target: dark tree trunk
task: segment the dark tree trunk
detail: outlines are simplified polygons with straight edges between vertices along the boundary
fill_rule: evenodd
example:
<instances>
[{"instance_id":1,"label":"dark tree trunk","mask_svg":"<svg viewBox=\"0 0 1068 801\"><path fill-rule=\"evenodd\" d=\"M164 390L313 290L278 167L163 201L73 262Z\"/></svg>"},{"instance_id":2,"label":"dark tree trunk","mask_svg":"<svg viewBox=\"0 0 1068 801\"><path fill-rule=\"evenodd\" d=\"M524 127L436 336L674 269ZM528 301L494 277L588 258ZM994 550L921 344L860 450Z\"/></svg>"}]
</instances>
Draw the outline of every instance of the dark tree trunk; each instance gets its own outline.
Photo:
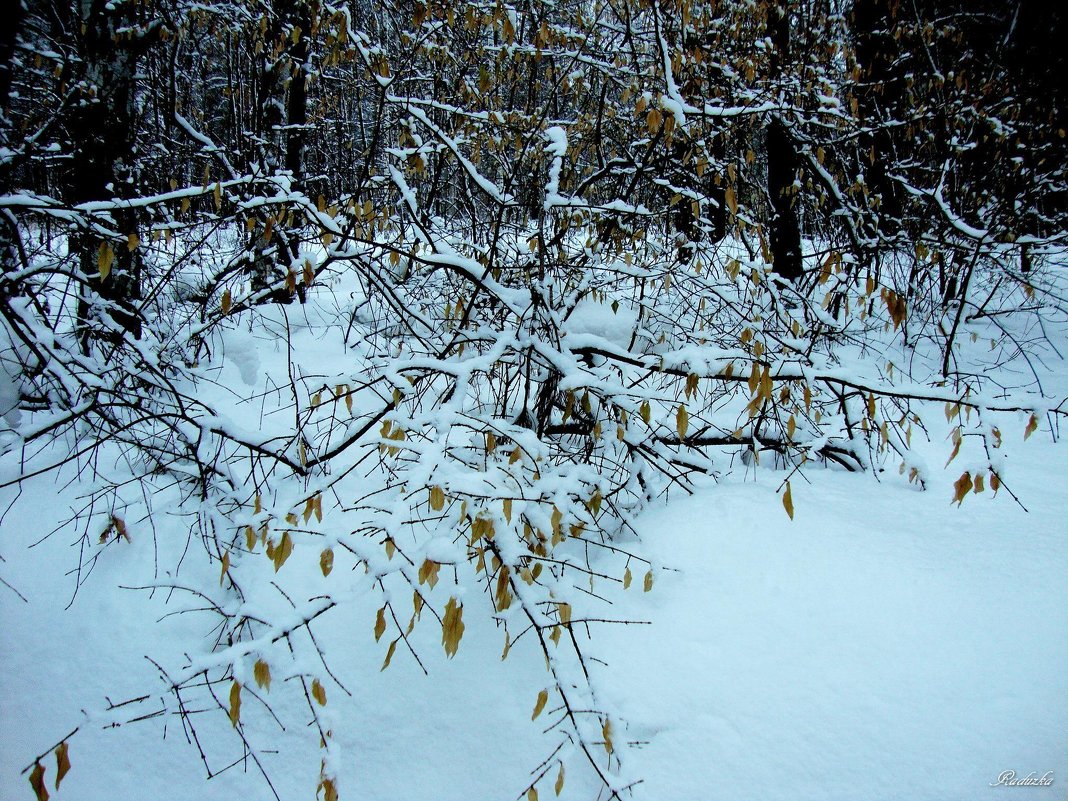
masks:
<instances>
[{"instance_id":1,"label":"dark tree trunk","mask_svg":"<svg viewBox=\"0 0 1068 801\"><path fill-rule=\"evenodd\" d=\"M261 141L265 144L261 159L271 169L283 169L290 173L294 189L306 191L304 163L308 120L307 63L309 59L312 22L312 0L274 0L275 22L264 44L265 53L278 48L276 57L266 64L260 80L259 119ZM283 227L279 226L270 245L256 232L250 244L250 269L252 287L256 290L266 290L285 275L298 258L297 246L289 237ZM280 288L270 293L266 300L286 304L293 300L289 290ZM295 289L302 303L305 298L303 284L297 282Z\"/></svg>"},{"instance_id":2,"label":"dark tree trunk","mask_svg":"<svg viewBox=\"0 0 1068 801\"><path fill-rule=\"evenodd\" d=\"M135 25L130 5L114 8L102 0L93 0L84 14L77 15L73 22L81 28L79 42L83 64L84 98L73 106L65 125L73 146L72 159L67 178L68 200L74 204L129 197L137 184L135 133L138 124L135 100L135 76L137 62L156 32L153 25L132 36L118 36L117 30ZM129 334L141 336L141 320L135 303L141 296L141 252L122 243L108 243L114 255L106 278L99 274L99 253L103 243L100 236L83 231L74 236L70 247L88 281L80 299L78 312L84 347L88 348L92 318L99 298L107 302L109 317ZM133 209L122 209L112 214L117 231L129 237L138 231L138 213Z\"/></svg>"},{"instance_id":3,"label":"dark tree trunk","mask_svg":"<svg viewBox=\"0 0 1068 801\"><path fill-rule=\"evenodd\" d=\"M14 68L13 61L16 40L25 12L22 0L16 0L9 12L10 16L6 24L0 28L0 145L9 144L10 121L8 115L10 94ZM17 231L12 219L1 219L0 224L0 271L7 272L17 266L18 251L16 239ZM0 180L0 192L7 192L10 188L4 180Z\"/></svg>"},{"instance_id":4,"label":"dark tree trunk","mask_svg":"<svg viewBox=\"0 0 1068 801\"><path fill-rule=\"evenodd\" d=\"M796 281L802 274L800 227L794 202L793 187L799 164L795 143L787 127L779 117L774 116L767 131L768 190L772 209L770 245L775 273L790 281ZM772 71L777 79L790 52L790 22L786 0L780 0L768 12L768 29L774 47L772 57Z\"/></svg>"},{"instance_id":5,"label":"dark tree trunk","mask_svg":"<svg viewBox=\"0 0 1068 801\"><path fill-rule=\"evenodd\" d=\"M0 26L0 116L0 142L2 142L7 130L6 116L13 74L13 59L16 40L25 12L23 0L14 0L7 12L8 17L3 26Z\"/></svg>"}]
</instances>

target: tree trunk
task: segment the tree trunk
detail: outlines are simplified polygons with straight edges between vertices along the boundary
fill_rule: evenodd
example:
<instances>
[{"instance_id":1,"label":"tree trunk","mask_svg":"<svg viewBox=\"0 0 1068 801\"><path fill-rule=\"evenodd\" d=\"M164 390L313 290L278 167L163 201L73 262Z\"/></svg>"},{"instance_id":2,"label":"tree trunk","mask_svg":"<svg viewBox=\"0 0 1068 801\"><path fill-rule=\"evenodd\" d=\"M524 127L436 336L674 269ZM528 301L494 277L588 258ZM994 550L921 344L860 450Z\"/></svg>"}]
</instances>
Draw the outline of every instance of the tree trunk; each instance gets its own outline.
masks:
<instances>
[{"instance_id":1,"label":"tree trunk","mask_svg":"<svg viewBox=\"0 0 1068 801\"><path fill-rule=\"evenodd\" d=\"M796 281L802 274L800 227L793 201L793 187L799 163L795 145L788 129L780 117L774 115L767 132L768 188L772 210L770 245L775 273L790 281ZM781 75L783 63L790 57L790 23L786 0L780 0L768 11L768 29L773 44L772 65L773 79Z\"/></svg>"},{"instance_id":2,"label":"tree trunk","mask_svg":"<svg viewBox=\"0 0 1068 801\"><path fill-rule=\"evenodd\" d=\"M67 178L68 200L74 204L129 197L138 183L134 149L137 118L135 99L135 74L138 57L147 49L150 34L144 30L140 36L119 36L116 31L133 25L128 4L116 8L102 0L93 0L74 21L81 27L80 47L84 65L83 82L87 88L81 102L74 105L65 126L74 148ZM114 255L106 278L100 275L99 253L104 241L97 235L82 230L72 238L70 252L76 255L82 273L89 278L79 300L78 315L84 349L88 349L90 324L96 314L97 298L106 301L110 318L133 337L141 336L141 319L134 302L141 297L141 252L124 244L107 243ZM137 234L139 214L133 209L122 209L112 214L117 231L127 236Z\"/></svg>"}]
</instances>

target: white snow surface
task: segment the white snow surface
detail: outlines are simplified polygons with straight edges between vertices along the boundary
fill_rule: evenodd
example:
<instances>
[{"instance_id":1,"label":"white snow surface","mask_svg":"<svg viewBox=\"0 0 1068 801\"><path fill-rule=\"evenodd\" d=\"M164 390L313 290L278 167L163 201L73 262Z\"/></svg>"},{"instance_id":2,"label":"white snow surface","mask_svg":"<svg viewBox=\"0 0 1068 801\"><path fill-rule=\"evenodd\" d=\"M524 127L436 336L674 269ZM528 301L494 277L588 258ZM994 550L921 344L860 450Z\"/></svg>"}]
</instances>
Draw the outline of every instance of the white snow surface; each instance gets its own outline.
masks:
<instances>
[{"instance_id":1,"label":"white snow surface","mask_svg":"<svg viewBox=\"0 0 1068 801\"><path fill-rule=\"evenodd\" d=\"M604 665L594 675L602 696L624 716L625 737L635 742L627 772L643 777L635 799L753 801L924 799L943 801L1010 798L1061 799L1068 768L1068 544L1064 513L1067 463L1065 448L1035 438L1016 452L1015 481L1031 511L1027 514L1004 494L969 497L960 510L948 503L950 478L921 493L900 482L829 471L811 471L811 485L795 484L795 522L786 518L775 490L781 475L769 470L710 486L649 511L638 522L646 553L662 566L651 592L642 593L640 576L628 592L616 595L615 615L651 621L652 625L605 627L594 635ZM4 647L0 651L0 798L32 798L22 768L80 722L84 729L71 742L72 769L56 799L270 798L252 767L240 764L210 780L177 721L148 721L102 732L78 713L107 696L116 701L151 688L156 672L143 656L175 659L194 630L190 614L157 622L178 600L115 589L126 570L152 563L152 536L136 530L122 559L104 562L67 611L71 537L57 534L30 551L18 546L38 540L59 515L55 496L41 490L32 515L23 507L4 518L4 575L28 600L0 587ZM445 661L426 628L429 678L399 652L390 670L379 672L384 644L372 642L369 621L335 621L330 650L345 649L353 697L330 691L341 751L343 799L513 799L539 753L541 726L528 718L544 676L536 654L516 647L506 663L499 660L501 641L486 615L467 615L469 630L455 660ZM318 766L316 743L300 728L277 734L276 745L294 766L271 775L282 799L312 798ZM1057 776L1052 787L990 787L1005 770ZM592 798L591 783L569 775L562 798Z\"/></svg>"}]
</instances>

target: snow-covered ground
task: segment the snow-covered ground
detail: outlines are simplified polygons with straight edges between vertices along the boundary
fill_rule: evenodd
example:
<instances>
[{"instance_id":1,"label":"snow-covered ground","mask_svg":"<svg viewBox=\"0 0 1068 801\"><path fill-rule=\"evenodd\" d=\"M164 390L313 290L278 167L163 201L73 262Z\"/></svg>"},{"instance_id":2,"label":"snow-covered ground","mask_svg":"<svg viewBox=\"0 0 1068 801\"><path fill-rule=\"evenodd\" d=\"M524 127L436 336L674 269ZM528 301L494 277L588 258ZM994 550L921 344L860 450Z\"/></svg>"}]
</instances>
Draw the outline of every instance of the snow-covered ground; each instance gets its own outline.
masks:
<instances>
[{"instance_id":1,"label":"snow-covered ground","mask_svg":"<svg viewBox=\"0 0 1068 801\"><path fill-rule=\"evenodd\" d=\"M655 801L843 799L1062 799L1068 772L1068 530L1064 515L1068 450L1037 435L1013 452L1013 474L1028 514L1003 493L970 496L961 508L951 505L951 473L922 493L898 480L812 470L808 486L795 482L795 521L783 513L772 471L737 477L649 511L639 521L645 551L666 567L648 595L638 585L615 596L616 615L652 621L650 626L607 627L595 635L598 656L608 661L594 676L604 699L625 717L629 773L644 778L634 796ZM456 658L447 662L430 646L429 678L408 658L380 673L383 648L372 642L365 621L331 626L332 648L346 647L352 698L330 697L343 752L342 797L389 801L514 798L542 747L539 723L530 723L533 691L545 681L539 658L520 652L500 661L501 638L485 616L470 615L468 632ZM143 657L179 657L184 616L154 622L168 611L166 597L113 589L124 567L104 562L69 610L63 610L71 589L69 539L59 535L28 551L14 545L36 540L60 512L45 495L5 517L4 575L28 600L0 590L4 643L0 657L0 797L32 798L22 767L80 722L79 710L108 696L116 701L152 689L156 671ZM71 740L71 770L57 799L269 798L261 779L239 764L210 781L176 721L152 720L103 732L89 727ZM312 797L318 770L316 745L304 730L277 733L276 748L294 758L276 758L272 777L283 800ZM1022 777L1055 772L1052 787L991 787L1007 769ZM562 797L583 798L592 785L569 776ZM151 559L148 537L132 542L129 559Z\"/></svg>"}]
</instances>

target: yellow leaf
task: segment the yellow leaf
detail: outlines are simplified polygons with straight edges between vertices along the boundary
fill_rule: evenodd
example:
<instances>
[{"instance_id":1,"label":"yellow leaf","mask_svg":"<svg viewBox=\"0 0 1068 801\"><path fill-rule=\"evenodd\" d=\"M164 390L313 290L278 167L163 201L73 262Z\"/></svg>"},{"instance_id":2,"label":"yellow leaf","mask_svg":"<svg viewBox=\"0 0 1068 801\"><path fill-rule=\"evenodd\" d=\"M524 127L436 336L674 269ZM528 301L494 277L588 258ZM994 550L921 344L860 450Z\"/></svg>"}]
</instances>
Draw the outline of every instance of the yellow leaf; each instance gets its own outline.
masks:
<instances>
[{"instance_id":1,"label":"yellow leaf","mask_svg":"<svg viewBox=\"0 0 1068 801\"><path fill-rule=\"evenodd\" d=\"M510 523L512 515L512 498L506 498L503 502L503 509L505 517L507 522Z\"/></svg>"},{"instance_id":2,"label":"yellow leaf","mask_svg":"<svg viewBox=\"0 0 1068 801\"><path fill-rule=\"evenodd\" d=\"M232 296L231 291L228 289L224 291L221 300L221 309L224 316L229 314L232 307Z\"/></svg>"},{"instance_id":3,"label":"yellow leaf","mask_svg":"<svg viewBox=\"0 0 1068 801\"><path fill-rule=\"evenodd\" d=\"M561 761L557 778L554 787L556 796L559 796L562 791L564 784L564 766Z\"/></svg>"},{"instance_id":4,"label":"yellow leaf","mask_svg":"<svg viewBox=\"0 0 1068 801\"><path fill-rule=\"evenodd\" d=\"M385 659L381 668L380 667L380 672L388 668L396 649L397 640L393 640L389 645Z\"/></svg>"},{"instance_id":5,"label":"yellow leaf","mask_svg":"<svg viewBox=\"0 0 1068 801\"><path fill-rule=\"evenodd\" d=\"M738 208L738 204L735 191L733 188L728 186L725 191L725 201L733 217L737 215Z\"/></svg>"},{"instance_id":6,"label":"yellow leaf","mask_svg":"<svg viewBox=\"0 0 1068 801\"><path fill-rule=\"evenodd\" d=\"M641 405L640 410L640 415L644 423L647 425L649 424L651 416L651 410L650 405L648 401L644 401Z\"/></svg>"},{"instance_id":7,"label":"yellow leaf","mask_svg":"<svg viewBox=\"0 0 1068 801\"><path fill-rule=\"evenodd\" d=\"M47 801L49 794L45 786L44 779L45 769L41 763L37 761L29 777L29 781L37 797L38 801Z\"/></svg>"},{"instance_id":8,"label":"yellow leaf","mask_svg":"<svg viewBox=\"0 0 1068 801\"><path fill-rule=\"evenodd\" d=\"M606 718L602 728L602 733L604 741L604 746L606 751L610 756L613 752L612 733L611 721Z\"/></svg>"},{"instance_id":9,"label":"yellow leaf","mask_svg":"<svg viewBox=\"0 0 1068 801\"><path fill-rule=\"evenodd\" d=\"M214 201L216 209L217 210L221 209L222 199L222 195L221 184L217 182L214 189L213 194Z\"/></svg>"},{"instance_id":10,"label":"yellow leaf","mask_svg":"<svg viewBox=\"0 0 1068 801\"><path fill-rule=\"evenodd\" d=\"M332 570L334 557L332 549L328 548L322 551L320 558L320 565L323 576L328 576Z\"/></svg>"},{"instance_id":11,"label":"yellow leaf","mask_svg":"<svg viewBox=\"0 0 1068 801\"><path fill-rule=\"evenodd\" d=\"M676 417L676 422L677 430L680 440L684 440L688 429L689 417L684 404L680 404L677 410Z\"/></svg>"},{"instance_id":12,"label":"yellow leaf","mask_svg":"<svg viewBox=\"0 0 1068 801\"><path fill-rule=\"evenodd\" d=\"M130 234L129 234L127 242L128 250L132 252L138 248L140 244L140 239L137 233L135 232Z\"/></svg>"},{"instance_id":13,"label":"yellow leaf","mask_svg":"<svg viewBox=\"0 0 1068 801\"><path fill-rule=\"evenodd\" d=\"M1037 430L1038 424L1038 420L1036 415L1033 413L1025 430L1025 435L1024 437L1025 441Z\"/></svg>"},{"instance_id":14,"label":"yellow leaf","mask_svg":"<svg viewBox=\"0 0 1068 801\"><path fill-rule=\"evenodd\" d=\"M322 685L318 679L314 679L312 683L311 694L320 706L325 706L327 702L326 692Z\"/></svg>"},{"instance_id":15,"label":"yellow leaf","mask_svg":"<svg viewBox=\"0 0 1068 801\"><path fill-rule=\"evenodd\" d=\"M259 687L267 689L269 692L271 681L271 675L269 665L261 659L256 661L254 668L254 677Z\"/></svg>"},{"instance_id":16,"label":"yellow leaf","mask_svg":"<svg viewBox=\"0 0 1068 801\"><path fill-rule=\"evenodd\" d=\"M129 542L131 541L127 528L123 519L113 515L112 518L112 524L116 532L117 538L122 538Z\"/></svg>"},{"instance_id":17,"label":"yellow leaf","mask_svg":"<svg viewBox=\"0 0 1068 801\"><path fill-rule=\"evenodd\" d=\"M652 570L649 570L646 575L644 581L644 592L648 592L652 589L654 578Z\"/></svg>"},{"instance_id":18,"label":"yellow leaf","mask_svg":"<svg viewBox=\"0 0 1068 801\"><path fill-rule=\"evenodd\" d=\"M970 472L966 471L961 476L954 484L954 496L952 502L956 502L960 506L964 498L973 488L972 478Z\"/></svg>"},{"instance_id":19,"label":"yellow leaf","mask_svg":"<svg viewBox=\"0 0 1068 801\"><path fill-rule=\"evenodd\" d=\"M319 788L323 791L324 797L323 801L338 801L339 797L335 781L330 778L323 778L320 783Z\"/></svg>"},{"instance_id":20,"label":"yellow leaf","mask_svg":"<svg viewBox=\"0 0 1068 801\"><path fill-rule=\"evenodd\" d=\"M240 719L241 695L241 686L239 682L234 681L231 688L229 696L230 704L229 715L232 725L236 728Z\"/></svg>"},{"instance_id":21,"label":"yellow leaf","mask_svg":"<svg viewBox=\"0 0 1068 801\"><path fill-rule=\"evenodd\" d=\"M791 520L794 518L794 508L792 498L791 486L789 481L786 482L786 488L782 500L783 506Z\"/></svg>"},{"instance_id":22,"label":"yellow leaf","mask_svg":"<svg viewBox=\"0 0 1068 801\"><path fill-rule=\"evenodd\" d=\"M450 598L446 605L445 614L442 621L442 641L446 654L450 657L454 656L456 652L465 627L462 621L463 605L456 603L456 598Z\"/></svg>"},{"instance_id":23,"label":"yellow leaf","mask_svg":"<svg viewBox=\"0 0 1068 801\"><path fill-rule=\"evenodd\" d=\"M534 720L541 714L548 700L548 691L544 689L539 692L533 711L531 719Z\"/></svg>"},{"instance_id":24,"label":"yellow leaf","mask_svg":"<svg viewBox=\"0 0 1068 801\"><path fill-rule=\"evenodd\" d=\"M527 801L538 801L538 794L536 788L532 785L527 792Z\"/></svg>"},{"instance_id":25,"label":"yellow leaf","mask_svg":"<svg viewBox=\"0 0 1068 801\"><path fill-rule=\"evenodd\" d=\"M623 579L623 588L628 589L632 581L632 575L629 566L625 571Z\"/></svg>"},{"instance_id":26,"label":"yellow leaf","mask_svg":"<svg viewBox=\"0 0 1068 801\"><path fill-rule=\"evenodd\" d=\"M437 486L431 488L429 498L431 510L439 511L444 507L445 501L444 493L441 487Z\"/></svg>"},{"instance_id":27,"label":"yellow leaf","mask_svg":"<svg viewBox=\"0 0 1068 801\"><path fill-rule=\"evenodd\" d=\"M386 628L385 613L385 607L378 609L374 631L376 642L379 641Z\"/></svg>"},{"instance_id":28,"label":"yellow leaf","mask_svg":"<svg viewBox=\"0 0 1068 801\"><path fill-rule=\"evenodd\" d=\"M98 270L102 281L106 279L110 273L114 257L114 253L109 243L103 242L100 246L98 253Z\"/></svg>"},{"instance_id":29,"label":"yellow leaf","mask_svg":"<svg viewBox=\"0 0 1068 801\"><path fill-rule=\"evenodd\" d=\"M225 552L221 561L221 570L219 582L222 586L228 573L230 566L230 559L229 552Z\"/></svg>"},{"instance_id":30,"label":"yellow leaf","mask_svg":"<svg viewBox=\"0 0 1068 801\"><path fill-rule=\"evenodd\" d=\"M291 554L293 550L293 543L289 531L284 532L279 545L275 547L272 558L275 566L275 572L277 572Z\"/></svg>"},{"instance_id":31,"label":"yellow leaf","mask_svg":"<svg viewBox=\"0 0 1068 801\"><path fill-rule=\"evenodd\" d=\"M663 118L659 110L654 108L649 111L646 118L647 128L650 133L655 133L661 124Z\"/></svg>"},{"instance_id":32,"label":"yellow leaf","mask_svg":"<svg viewBox=\"0 0 1068 801\"><path fill-rule=\"evenodd\" d=\"M55 789L58 791L61 781L69 771L71 766L68 754L68 744L65 740L55 749L55 753L57 762L57 776L55 782Z\"/></svg>"},{"instance_id":33,"label":"yellow leaf","mask_svg":"<svg viewBox=\"0 0 1068 801\"><path fill-rule=\"evenodd\" d=\"M425 583L429 584L432 590L438 581L438 572L440 568L440 564L431 560L426 559L420 569L418 577L420 584Z\"/></svg>"}]
</instances>

